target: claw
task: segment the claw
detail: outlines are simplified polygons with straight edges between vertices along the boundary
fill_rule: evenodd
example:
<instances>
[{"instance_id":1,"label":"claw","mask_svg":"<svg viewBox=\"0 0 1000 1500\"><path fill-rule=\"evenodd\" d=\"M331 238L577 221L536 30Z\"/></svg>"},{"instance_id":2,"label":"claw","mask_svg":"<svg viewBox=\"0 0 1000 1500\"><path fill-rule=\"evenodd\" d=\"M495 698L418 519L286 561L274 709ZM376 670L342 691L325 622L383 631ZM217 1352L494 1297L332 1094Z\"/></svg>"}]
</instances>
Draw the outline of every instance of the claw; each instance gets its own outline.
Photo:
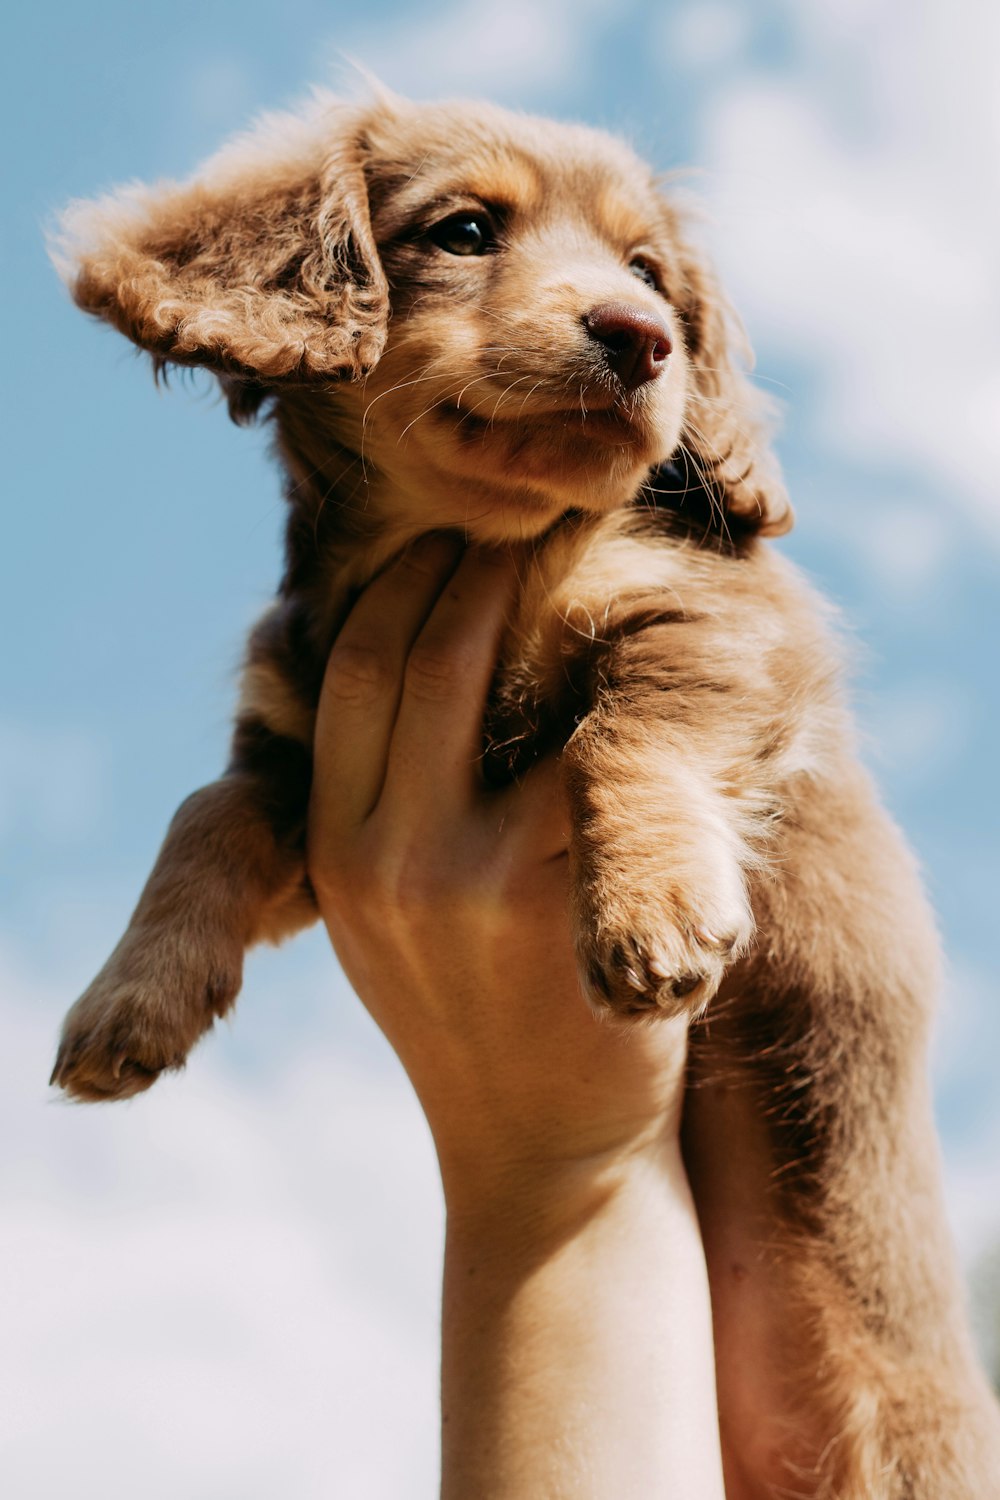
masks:
<instances>
[{"instance_id":1,"label":"claw","mask_svg":"<svg viewBox=\"0 0 1000 1500\"><path fill-rule=\"evenodd\" d=\"M679 999L690 995L703 982L704 976L696 973L687 973L676 977L673 982L671 988L674 997Z\"/></svg>"}]
</instances>

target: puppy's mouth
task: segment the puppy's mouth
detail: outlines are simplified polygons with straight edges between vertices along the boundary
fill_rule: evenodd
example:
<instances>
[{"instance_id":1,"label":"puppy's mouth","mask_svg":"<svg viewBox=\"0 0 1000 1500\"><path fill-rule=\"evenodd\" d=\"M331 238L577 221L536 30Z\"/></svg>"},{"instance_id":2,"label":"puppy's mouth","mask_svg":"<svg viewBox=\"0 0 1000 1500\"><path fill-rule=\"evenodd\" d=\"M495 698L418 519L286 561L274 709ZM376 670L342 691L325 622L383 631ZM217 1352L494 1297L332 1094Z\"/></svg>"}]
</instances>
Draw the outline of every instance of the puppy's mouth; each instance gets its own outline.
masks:
<instances>
[{"instance_id":1,"label":"puppy's mouth","mask_svg":"<svg viewBox=\"0 0 1000 1500\"><path fill-rule=\"evenodd\" d=\"M541 434L552 436L564 435L568 440L592 440L606 446L627 447L644 445L649 436L649 417L638 404L626 405L610 397L606 402L586 400L571 406L534 407L520 411L515 407L483 415L456 403L445 403L438 409L440 419L452 428L459 440L485 440L494 432L508 444L513 440L517 446L527 446Z\"/></svg>"}]
</instances>

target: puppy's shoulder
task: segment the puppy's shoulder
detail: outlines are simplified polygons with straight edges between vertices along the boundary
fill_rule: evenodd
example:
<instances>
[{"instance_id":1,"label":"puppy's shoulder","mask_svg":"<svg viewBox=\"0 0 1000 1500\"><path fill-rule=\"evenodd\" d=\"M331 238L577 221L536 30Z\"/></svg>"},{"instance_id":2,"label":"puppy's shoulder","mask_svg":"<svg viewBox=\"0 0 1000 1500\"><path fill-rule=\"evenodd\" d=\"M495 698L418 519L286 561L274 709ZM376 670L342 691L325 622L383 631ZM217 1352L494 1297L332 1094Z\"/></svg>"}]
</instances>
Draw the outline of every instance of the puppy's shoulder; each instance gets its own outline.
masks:
<instances>
[{"instance_id":1,"label":"puppy's shoulder","mask_svg":"<svg viewBox=\"0 0 1000 1500\"><path fill-rule=\"evenodd\" d=\"M754 588L754 579L770 571L770 548L745 527L737 531L730 520L682 491L660 491L651 484L643 489L631 505L599 517L570 513L536 546L523 597L523 609L530 615L554 610L564 618L581 611L606 625L669 594L682 609L685 601L718 591Z\"/></svg>"}]
</instances>

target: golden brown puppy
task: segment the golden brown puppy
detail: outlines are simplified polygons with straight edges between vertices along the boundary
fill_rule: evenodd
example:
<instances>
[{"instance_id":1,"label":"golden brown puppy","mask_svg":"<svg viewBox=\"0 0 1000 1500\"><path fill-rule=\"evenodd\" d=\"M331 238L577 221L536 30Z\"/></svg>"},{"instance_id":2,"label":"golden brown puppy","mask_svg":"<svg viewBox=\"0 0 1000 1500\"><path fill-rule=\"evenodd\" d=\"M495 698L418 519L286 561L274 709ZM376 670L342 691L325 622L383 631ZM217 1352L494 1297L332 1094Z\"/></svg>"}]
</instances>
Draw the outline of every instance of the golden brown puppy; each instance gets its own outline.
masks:
<instances>
[{"instance_id":1,"label":"golden brown puppy","mask_svg":"<svg viewBox=\"0 0 1000 1500\"><path fill-rule=\"evenodd\" d=\"M890 1500L983 1500L1000 1493L1000 1423L970 1351L943 1213L926 1078L927 1029L937 973L937 941L911 860L856 761L825 612L793 570L761 541L791 522L713 280L648 171L624 145L585 128L558 126L479 105L415 106L383 97L362 107L320 99L303 115L271 119L213 160L192 184L132 192L69 212L64 253L73 296L164 362L206 366L219 376L237 420L268 408L288 475L287 565L276 603L252 634L229 771L181 806L123 941L68 1017L53 1079L78 1099L126 1098L175 1066L236 997L246 945L291 934L315 915L302 858L315 704L327 653L353 592L419 533L441 528L524 551L523 591L504 646L488 735L487 767L504 776L547 748L563 745L574 823L571 862L580 971L594 1003L624 1017L709 1008L693 1037L686 1148L704 1229L713 1287L728 1495Z\"/></svg>"}]
</instances>

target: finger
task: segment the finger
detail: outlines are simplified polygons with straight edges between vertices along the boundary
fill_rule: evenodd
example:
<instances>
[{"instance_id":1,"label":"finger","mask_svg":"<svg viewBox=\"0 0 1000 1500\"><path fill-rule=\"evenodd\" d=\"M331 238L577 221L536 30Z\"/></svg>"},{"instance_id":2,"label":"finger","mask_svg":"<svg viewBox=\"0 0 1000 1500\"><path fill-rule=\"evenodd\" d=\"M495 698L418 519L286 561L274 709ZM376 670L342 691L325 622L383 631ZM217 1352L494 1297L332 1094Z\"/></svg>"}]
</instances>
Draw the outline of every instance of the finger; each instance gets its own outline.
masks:
<instances>
[{"instance_id":1,"label":"finger","mask_svg":"<svg viewBox=\"0 0 1000 1500\"><path fill-rule=\"evenodd\" d=\"M481 791L479 773L483 744L483 719L489 687L493 677L502 631L517 581L516 562L510 554L476 550L467 552L438 599L410 653L389 759L383 802L387 815L414 823L462 816Z\"/></svg>"},{"instance_id":2,"label":"finger","mask_svg":"<svg viewBox=\"0 0 1000 1500\"><path fill-rule=\"evenodd\" d=\"M559 859L568 852L571 834L571 820L562 759L558 756L550 755L536 763L516 784L493 794L484 811L484 817L495 828L497 839L502 841L506 857L515 863L543 863Z\"/></svg>"},{"instance_id":3,"label":"finger","mask_svg":"<svg viewBox=\"0 0 1000 1500\"><path fill-rule=\"evenodd\" d=\"M327 666L318 708L315 744L315 770L311 817L321 821L323 838L338 839L360 826L377 802L383 783L408 655L460 553L460 544L452 538L431 535L420 540L373 581L359 597L334 643Z\"/></svg>"}]
</instances>

